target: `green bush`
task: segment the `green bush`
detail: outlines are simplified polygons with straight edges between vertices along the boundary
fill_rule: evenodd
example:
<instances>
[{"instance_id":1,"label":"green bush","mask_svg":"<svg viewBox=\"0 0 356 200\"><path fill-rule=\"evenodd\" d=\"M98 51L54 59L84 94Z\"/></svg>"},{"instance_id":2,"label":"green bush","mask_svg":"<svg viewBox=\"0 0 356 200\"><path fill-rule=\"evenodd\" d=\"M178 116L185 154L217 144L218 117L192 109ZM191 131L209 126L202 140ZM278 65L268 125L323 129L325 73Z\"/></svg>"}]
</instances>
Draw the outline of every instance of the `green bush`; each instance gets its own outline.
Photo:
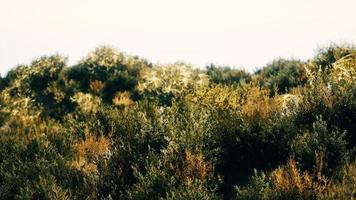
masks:
<instances>
[{"instance_id":1,"label":"green bush","mask_svg":"<svg viewBox=\"0 0 356 200\"><path fill-rule=\"evenodd\" d=\"M67 166L65 158L70 151L63 147L62 140L60 143L58 139L54 147L51 143L40 139L35 139L26 144L13 141L3 141L0 143L1 147L0 156L0 178L1 182L0 191L0 195L1 199L49 199L49 194L51 191L51 186L56 185L61 188L70 190L75 197L80 198L84 198L90 195L90 186L83 183L85 176L79 172ZM60 154L61 151L66 153L64 154Z\"/></svg>"},{"instance_id":2,"label":"green bush","mask_svg":"<svg viewBox=\"0 0 356 200\"><path fill-rule=\"evenodd\" d=\"M233 199L237 200L241 199L242 200L261 200L276 199L277 195L275 190L273 189L273 185L271 184L268 176L262 172L261 174L258 174L256 169L251 177L248 185L243 187L240 186L236 186L235 189L234 193L234 197Z\"/></svg>"},{"instance_id":3,"label":"green bush","mask_svg":"<svg viewBox=\"0 0 356 200\"><path fill-rule=\"evenodd\" d=\"M113 48L104 46L96 49L77 64L67 67L66 59L57 55L40 57L28 65L19 66L9 72L4 78L0 78L0 199L349 199L355 197L354 157L355 153L356 129L354 121L356 117L355 53L353 48L333 46L328 49L320 51L314 59L308 61L277 59L251 75L245 71L226 67L209 66L204 70L182 63L153 65L144 59L119 52Z\"/></svg>"},{"instance_id":4,"label":"green bush","mask_svg":"<svg viewBox=\"0 0 356 200\"><path fill-rule=\"evenodd\" d=\"M212 64L206 67L206 74L208 75L211 82L217 84L222 84L226 85L239 84L241 80L247 82L251 81L251 77L249 73L243 70L237 69L233 69L229 67L226 67L216 66Z\"/></svg>"},{"instance_id":5,"label":"green bush","mask_svg":"<svg viewBox=\"0 0 356 200\"><path fill-rule=\"evenodd\" d=\"M272 62L256 72L257 77L256 78L260 81L262 86L269 88L272 92L275 88L279 92L284 93L288 92L292 88L305 85L307 82L307 78L306 73L304 68L304 64L302 61L293 59L289 60L285 59L277 59Z\"/></svg>"},{"instance_id":6,"label":"green bush","mask_svg":"<svg viewBox=\"0 0 356 200\"><path fill-rule=\"evenodd\" d=\"M338 167L343 166L347 161L349 157L349 152L346 147L347 143L345 140L345 133L341 133L339 130L334 131L330 131L327 129L327 125L325 121L323 121L321 117L318 117L316 122L313 125L313 131L309 132L299 135L293 140L291 144L291 148L297 160L303 164L307 169L311 169L314 162L314 158L315 154L320 154L324 155L325 159L325 167L328 174L334 171Z\"/></svg>"}]
</instances>

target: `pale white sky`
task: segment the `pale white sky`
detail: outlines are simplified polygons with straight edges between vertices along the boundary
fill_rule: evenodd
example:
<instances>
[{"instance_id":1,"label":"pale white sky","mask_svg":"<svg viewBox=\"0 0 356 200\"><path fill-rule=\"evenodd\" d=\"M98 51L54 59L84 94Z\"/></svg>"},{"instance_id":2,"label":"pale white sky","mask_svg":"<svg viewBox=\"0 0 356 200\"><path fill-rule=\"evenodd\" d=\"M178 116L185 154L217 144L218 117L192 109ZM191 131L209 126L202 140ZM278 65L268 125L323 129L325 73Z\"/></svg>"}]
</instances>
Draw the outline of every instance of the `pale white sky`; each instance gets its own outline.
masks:
<instances>
[{"instance_id":1,"label":"pale white sky","mask_svg":"<svg viewBox=\"0 0 356 200\"><path fill-rule=\"evenodd\" d=\"M58 53L69 57L69 64L73 64L100 45L107 44L112 45L125 52L141 56L153 62L167 63L165 62L184 61L202 67L212 62L238 67L243 67L250 70L263 65L275 58L279 57L307 59L313 57L316 48L332 42L356 43L356 0L0 0L0 71L3 75L8 69L20 64L27 64L36 57Z\"/></svg>"}]
</instances>

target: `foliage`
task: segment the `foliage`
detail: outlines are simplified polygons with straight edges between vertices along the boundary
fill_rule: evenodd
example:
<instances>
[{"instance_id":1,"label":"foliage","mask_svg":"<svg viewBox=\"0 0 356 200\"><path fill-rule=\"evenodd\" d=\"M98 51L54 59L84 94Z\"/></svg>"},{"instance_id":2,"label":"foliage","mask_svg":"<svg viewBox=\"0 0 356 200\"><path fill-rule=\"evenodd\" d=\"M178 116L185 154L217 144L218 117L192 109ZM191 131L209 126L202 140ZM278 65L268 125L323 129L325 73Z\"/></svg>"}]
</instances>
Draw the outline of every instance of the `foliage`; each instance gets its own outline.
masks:
<instances>
[{"instance_id":1,"label":"foliage","mask_svg":"<svg viewBox=\"0 0 356 200\"><path fill-rule=\"evenodd\" d=\"M325 176L322 175L323 165L323 158L319 156L315 166L315 170L313 175L305 171L301 172L298 168L297 164L294 159L288 159L286 165L281 166L276 169L268 175L263 174L262 172L259 176L256 171L253 177L252 177L250 182L247 186L235 188L235 199L305 199L317 199L323 195L326 192L330 186L330 183Z\"/></svg>"},{"instance_id":2,"label":"foliage","mask_svg":"<svg viewBox=\"0 0 356 200\"><path fill-rule=\"evenodd\" d=\"M0 199L211 199L353 199L355 195L356 114L355 54L354 47L333 45L319 51L315 57L307 62L294 59L277 59L253 74L237 69L212 65L203 70L183 63L153 65L144 59L126 54L107 46L99 47L73 66L67 66L66 58L56 55L40 57L28 65L17 66L4 77L0 77Z\"/></svg>"},{"instance_id":3,"label":"foliage","mask_svg":"<svg viewBox=\"0 0 356 200\"><path fill-rule=\"evenodd\" d=\"M138 89L141 94L147 98L157 98L160 105L171 105L173 98L181 96L185 94L183 92L193 90L196 88L203 87L208 85L209 81L206 75L196 70L193 70L192 67L183 63L175 63L177 64L162 67L158 67L148 68L143 71L141 75L141 81L139 82Z\"/></svg>"},{"instance_id":4,"label":"foliage","mask_svg":"<svg viewBox=\"0 0 356 200\"><path fill-rule=\"evenodd\" d=\"M298 86L303 86L307 81L306 73L304 67L304 63L298 60L292 59L288 60L284 59L277 59L268 64L263 68L256 72L257 77L253 77L260 81L262 86L269 88L272 92L276 88L278 92L285 93L291 89Z\"/></svg>"},{"instance_id":5,"label":"foliage","mask_svg":"<svg viewBox=\"0 0 356 200\"><path fill-rule=\"evenodd\" d=\"M315 153L323 154L325 158L325 165L330 172L339 166L344 165L349 157L347 147L346 149L345 133L340 133L338 130L334 131L328 131L325 120L324 122L319 116L313 126L313 131L298 135L292 142L291 146L292 152L294 152L296 157L306 168L310 168L314 162L314 157Z\"/></svg>"},{"instance_id":6,"label":"foliage","mask_svg":"<svg viewBox=\"0 0 356 200\"><path fill-rule=\"evenodd\" d=\"M211 82L217 84L223 84L228 85L237 84L241 81L249 82L251 79L251 77L249 73L243 70L237 69L233 69L229 67L222 67L216 66L212 64L206 67L206 74L208 75Z\"/></svg>"},{"instance_id":7,"label":"foliage","mask_svg":"<svg viewBox=\"0 0 356 200\"><path fill-rule=\"evenodd\" d=\"M269 177L264 173L259 174L255 169L254 173L252 177L251 177L248 185L243 187L239 186L235 186L235 192L234 197L236 200L240 199L247 200L261 200L272 199L276 198L276 196L275 192L272 187L272 185L269 181Z\"/></svg>"},{"instance_id":8,"label":"foliage","mask_svg":"<svg viewBox=\"0 0 356 200\"><path fill-rule=\"evenodd\" d=\"M102 96L103 100L109 103L111 103L114 96L117 92L129 91L135 94L135 88L138 83L139 76L142 69L150 68L152 65L145 60L134 56L127 56L113 48L107 46L103 46L90 53L76 65L69 68L66 72L66 76L69 82L73 82L72 86L75 91L88 93L90 91L98 95Z\"/></svg>"},{"instance_id":9,"label":"foliage","mask_svg":"<svg viewBox=\"0 0 356 200\"><path fill-rule=\"evenodd\" d=\"M322 194L321 199L339 199L341 200L352 199L356 198L356 184L355 186L356 180L356 166L355 161L351 163L346 165L340 170L340 176L339 180L336 180L334 184L327 190L326 190L324 194Z\"/></svg>"},{"instance_id":10,"label":"foliage","mask_svg":"<svg viewBox=\"0 0 356 200\"><path fill-rule=\"evenodd\" d=\"M319 48L316 55L312 61L311 59L311 64L314 66L323 70L329 71L333 68L332 65L337 61L351 54L354 54L356 49L355 50L355 46L346 44L329 44L331 45L325 47Z\"/></svg>"}]
</instances>

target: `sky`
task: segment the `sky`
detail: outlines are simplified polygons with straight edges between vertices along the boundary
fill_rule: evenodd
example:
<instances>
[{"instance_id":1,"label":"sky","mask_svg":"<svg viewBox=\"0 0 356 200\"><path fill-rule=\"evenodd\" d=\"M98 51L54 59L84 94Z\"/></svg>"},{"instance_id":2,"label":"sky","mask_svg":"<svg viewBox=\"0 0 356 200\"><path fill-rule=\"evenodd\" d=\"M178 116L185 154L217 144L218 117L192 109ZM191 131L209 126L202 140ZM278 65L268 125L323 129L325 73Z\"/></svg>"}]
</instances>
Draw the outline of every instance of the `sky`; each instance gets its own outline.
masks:
<instances>
[{"instance_id":1,"label":"sky","mask_svg":"<svg viewBox=\"0 0 356 200\"><path fill-rule=\"evenodd\" d=\"M124 52L146 58L153 63L169 63L177 61L182 61L198 67L203 67L211 63L245 69L251 71L261 67L276 58L297 58L305 60L314 56L317 49L333 42L340 43L345 42L356 44L356 0L350 0L172 0L40 0L0 0L0 72L3 76L9 69L21 64L29 64L32 60L41 56L58 53L69 58L69 65L73 65L97 47L103 45L111 45Z\"/></svg>"}]
</instances>

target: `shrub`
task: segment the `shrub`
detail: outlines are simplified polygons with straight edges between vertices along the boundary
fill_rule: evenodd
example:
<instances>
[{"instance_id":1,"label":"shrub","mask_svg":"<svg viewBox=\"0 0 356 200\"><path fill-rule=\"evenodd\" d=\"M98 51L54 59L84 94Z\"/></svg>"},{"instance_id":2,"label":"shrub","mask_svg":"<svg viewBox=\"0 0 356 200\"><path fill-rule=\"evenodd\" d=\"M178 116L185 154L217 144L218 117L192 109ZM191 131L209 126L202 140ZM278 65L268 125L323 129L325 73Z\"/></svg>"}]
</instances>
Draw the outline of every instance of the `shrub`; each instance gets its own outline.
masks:
<instances>
[{"instance_id":1,"label":"shrub","mask_svg":"<svg viewBox=\"0 0 356 200\"><path fill-rule=\"evenodd\" d=\"M237 69L233 69L229 67L216 66L212 64L206 67L206 73L210 79L211 83L227 85L238 84L242 81L248 82L252 79L249 73L243 70Z\"/></svg>"},{"instance_id":2,"label":"shrub","mask_svg":"<svg viewBox=\"0 0 356 200\"><path fill-rule=\"evenodd\" d=\"M332 65L338 60L352 53L355 53L355 47L351 45L345 44L329 44L331 45L325 47L319 48L317 54L311 62L313 62L311 64L317 68L321 68L323 71L327 71L329 72L333 67Z\"/></svg>"},{"instance_id":3,"label":"shrub","mask_svg":"<svg viewBox=\"0 0 356 200\"><path fill-rule=\"evenodd\" d=\"M254 173L252 177L251 177L248 185L243 187L239 186L235 186L234 190L234 195L233 199L237 200L241 199L242 200L259 200L276 199L277 193L276 195L275 191L272 186L273 186L270 182L269 177L265 174L263 172L260 174L257 173L257 170L254 170Z\"/></svg>"},{"instance_id":4,"label":"shrub","mask_svg":"<svg viewBox=\"0 0 356 200\"><path fill-rule=\"evenodd\" d=\"M189 65L181 63L155 66L143 59L125 54L109 47L99 47L73 67L66 67L66 59L57 55L40 57L27 66L19 66L9 72L5 78L0 78L0 199L351 199L355 197L355 165L353 158L355 153L356 107L355 63L354 48L333 48L322 53L306 63L298 60L277 59L252 75L241 70L209 66L206 70L196 69Z\"/></svg>"},{"instance_id":5,"label":"shrub","mask_svg":"<svg viewBox=\"0 0 356 200\"><path fill-rule=\"evenodd\" d=\"M193 70L191 66L181 63L176 63L176 64L160 67L146 68L146 70L143 70L138 86L138 90L140 94L149 99L153 100L157 99L160 106L161 105L171 105L173 99L180 96L184 96L188 91L198 88L207 86L209 82L207 76L197 70Z\"/></svg>"},{"instance_id":6,"label":"shrub","mask_svg":"<svg viewBox=\"0 0 356 200\"><path fill-rule=\"evenodd\" d=\"M349 157L349 152L346 147L347 143L345 140L345 133L342 133L337 130L335 131L330 131L327 129L327 125L325 121L323 121L321 117L318 117L316 122L313 125L313 131L309 132L299 135L293 140L291 144L291 148L297 160L301 162L304 167L310 170L314 162L314 157L315 153L322 153L325 157L325 166L327 174L331 174L337 167L341 166L346 163Z\"/></svg>"},{"instance_id":7,"label":"shrub","mask_svg":"<svg viewBox=\"0 0 356 200\"><path fill-rule=\"evenodd\" d=\"M284 59L277 59L270 63L260 70L255 73L258 77L253 77L259 80L261 85L267 88L272 92L274 92L275 87L278 92L284 93L288 92L292 88L305 85L307 82L307 78L306 73L304 67L304 63L299 60L291 59L290 60Z\"/></svg>"},{"instance_id":8,"label":"shrub","mask_svg":"<svg viewBox=\"0 0 356 200\"><path fill-rule=\"evenodd\" d=\"M81 60L79 64L71 67L66 71L66 75L67 79L76 83L73 87L76 92L84 92L86 93L91 92L97 95L100 95L107 104L111 104L115 94L114 93L128 91L135 95L135 87L137 87L139 75L141 70L152 67L146 60L132 56L128 56L111 47L103 46L96 49Z\"/></svg>"},{"instance_id":9,"label":"shrub","mask_svg":"<svg viewBox=\"0 0 356 200\"><path fill-rule=\"evenodd\" d=\"M78 198L83 198L90 195L90 191L89 186L83 183L84 176L79 172L68 167L65 159L67 155L61 155L51 143L42 139L35 139L26 144L14 141L3 141L0 143L1 147L0 158L0 178L1 182L0 191L0 197L3 199L12 199L16 198L23 199L48 199L48 196L51 191L51 185L56 185L62 188L67 188ZM71 153L67 151L66 154Z\"/></svg>"},{"instance_id":10,"label":"shrub","mask_svg":"<svg viewBox=\"0 0 356 200\"><path fill-rule=\"evenodd\" d=\"M328 188L330 184L326 177L322 175L323 165L323 161L322 157L318 157L318 159L315 165L315 169L314 174L311 174L306 171L302 172L300 170L297 166L297 164L294 159L288 159L286 165L281 166L276 169L268 176L263 173L259 175L256 171L252 177L249 184L243 187L235 187L235 199L296 199L300 200L304 199L307 200L314 199L318 199Z\"/></svg>"},{"instance_id":11,"label":"shrub","mask_svg":"<svg viewBox=\"0 0 356 200\"><path fill-rule=\"evenodd\" d=\"M330 200L333 199L347 200L356 198L356 166L355 162L353 162L342 167L340 174L338 179L334 181L332 185L321 195L320 199Z\"/></svg>"}]
</instances>

